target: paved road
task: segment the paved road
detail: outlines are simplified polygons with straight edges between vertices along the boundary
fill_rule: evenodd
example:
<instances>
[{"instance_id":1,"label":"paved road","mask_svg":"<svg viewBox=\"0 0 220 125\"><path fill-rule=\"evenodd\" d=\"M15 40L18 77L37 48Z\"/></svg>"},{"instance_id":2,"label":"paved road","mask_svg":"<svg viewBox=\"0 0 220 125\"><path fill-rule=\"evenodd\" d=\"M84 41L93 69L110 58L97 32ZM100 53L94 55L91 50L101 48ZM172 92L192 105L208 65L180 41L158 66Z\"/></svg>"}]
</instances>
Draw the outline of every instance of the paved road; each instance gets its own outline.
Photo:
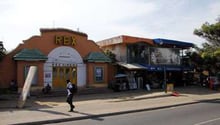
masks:
<instances>
[{"instance_id":1,"label":"paved road","mask_svg":"<svg viewBox=\"0 0 220 125\"><path fill-rule=\"evenodd\" d=\"M69 122L57 123L57 125L105 125L219 125L220 123L220 100L215 100L217 101L206 102L176 107L175 107L164 109L149 111L138 112L120 115L116 115L105 117L100 117L82 120L74 121Z\"/></svg>"}]
</instances>

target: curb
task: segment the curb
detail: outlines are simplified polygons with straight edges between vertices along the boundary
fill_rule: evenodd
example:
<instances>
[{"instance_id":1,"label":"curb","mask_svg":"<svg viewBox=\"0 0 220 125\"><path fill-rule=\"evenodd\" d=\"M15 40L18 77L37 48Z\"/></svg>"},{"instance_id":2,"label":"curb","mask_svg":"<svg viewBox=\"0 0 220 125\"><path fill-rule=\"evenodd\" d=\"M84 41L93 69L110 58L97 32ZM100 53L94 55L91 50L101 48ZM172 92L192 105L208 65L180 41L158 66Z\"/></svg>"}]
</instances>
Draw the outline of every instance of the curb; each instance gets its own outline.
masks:
<instances>
[{"instance_id":1,"label":"curb","mask_svg":"<svg viewBox=\"0 0 220 125\"><path fill-rule=\"evenodd\" d=\"M148 111L163 109L169 108L182 106L196 104L200 103L204 103L211 102L209 103L220 101L220 98L215 98L217 99L206 99L200 100L184 103L171 105L156 107L140 109L124 111L108 113L106 113L94 115L81 116L69 118L56 119L50 120L37 121L33 122L20 123L16 124L11 124L14 125L32 125L47 124L58 123L72 121L88 119L99 119L99 117L106 117L116 115L121 115L131 113L141 112ZM77 111L76 112L77 114Z\"/></svg>"},{"instance_id":2,"label":"curb","mask_svg":"<svg viewBox=\"0 0 220 125\"><path fill-rule=\"evenodd\" d=\"M108 113L99 114L95 115L81 116L69 118L56 119L52 120L46 120L42 121L30 122L14 124L12 125L32 125L47 124L58 123L72 121L88 119L99 119L99 117L104 117L116 115L121 115L125 114L138 112L149 111L163 109L168 108L181 106L195 104L209 101L211 100L200 100L202 101L197 101L185 103L172 105L158 107L148 108L133 110L124 111ZM216 100L215 98L214 102Z\"/></svg>"}]
</instances>

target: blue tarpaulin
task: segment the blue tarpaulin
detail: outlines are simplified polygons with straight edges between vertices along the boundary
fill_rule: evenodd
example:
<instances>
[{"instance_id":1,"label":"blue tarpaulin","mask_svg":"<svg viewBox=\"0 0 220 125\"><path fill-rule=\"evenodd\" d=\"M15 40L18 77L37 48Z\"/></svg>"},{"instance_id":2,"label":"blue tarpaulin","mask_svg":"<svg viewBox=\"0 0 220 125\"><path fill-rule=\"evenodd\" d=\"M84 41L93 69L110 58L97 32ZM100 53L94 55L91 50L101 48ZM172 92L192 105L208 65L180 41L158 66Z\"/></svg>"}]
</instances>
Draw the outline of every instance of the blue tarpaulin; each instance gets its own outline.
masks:
<instances>
[{"instance_id":1,"label":"blue tarpaulin","mask_svg":"<svg viewBox=\"0 0 220 125\"><path fill-rule=\"evenodd\" d=\"M174 66L175 65L171 66L173 65L163 65L165 66L159 65L153 65L141 64L147 69L145 70L152 71L164 71L164 67L166 71L191 71L192 69L192 67L183 66L179 65L178 67L178 65Z\"/></svg>"},{"instance_id":2,"label":"blue tarpaulin","mask_svg":"<svg viewBox=\"0 0 220 125\"><path fill-rule=\"evenodd\" d=\"M194 44L189 42L184 42L175 40L171 40L158 38L157 39L153 39L154 43L162 46L165 45L170 45L175 46L181 48L187 48L194 47Z\"/></svg>"}]
</instances>

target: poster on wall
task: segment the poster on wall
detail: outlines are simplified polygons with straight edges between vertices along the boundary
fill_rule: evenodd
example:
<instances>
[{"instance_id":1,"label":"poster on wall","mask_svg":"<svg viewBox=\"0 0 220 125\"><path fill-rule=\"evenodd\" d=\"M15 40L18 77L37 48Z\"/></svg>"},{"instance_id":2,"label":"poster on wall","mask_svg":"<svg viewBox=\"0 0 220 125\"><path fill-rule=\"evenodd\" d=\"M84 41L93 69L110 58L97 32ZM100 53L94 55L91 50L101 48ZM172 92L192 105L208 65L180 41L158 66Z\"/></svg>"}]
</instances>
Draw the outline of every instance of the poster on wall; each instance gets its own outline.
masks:
<instances>
[{"instance_id":1,"label":"poster on wall","mask_svg":"<svg viewBox=\"0 0 220 125\"><path fill-rule=\"evenodd\" d=\"M50 84L51 87L52 85L52 72L45 72L44 75L44 86L47 86L45 85Z\"/></svg>"},{"instance_id":2,"label":"poster on wall","mask_svg":"<svg viewBox=\"0 0 220 125\"><path fill-rule=\"evenodd\" d=\"M103 81L103 67L96 67L95 70L95 79L97 82L102 81Z\"/></svg>"},{"instance_id":3,"label":"poster on wall","mask_svg":"<svg viewBox=\"0 0 220 125\"><path fill-rule=\"evenodd\" d=\"M180 65L180 49L166 48L150 48L150 64L155 65Z\"/></svg>"}]
</instances>

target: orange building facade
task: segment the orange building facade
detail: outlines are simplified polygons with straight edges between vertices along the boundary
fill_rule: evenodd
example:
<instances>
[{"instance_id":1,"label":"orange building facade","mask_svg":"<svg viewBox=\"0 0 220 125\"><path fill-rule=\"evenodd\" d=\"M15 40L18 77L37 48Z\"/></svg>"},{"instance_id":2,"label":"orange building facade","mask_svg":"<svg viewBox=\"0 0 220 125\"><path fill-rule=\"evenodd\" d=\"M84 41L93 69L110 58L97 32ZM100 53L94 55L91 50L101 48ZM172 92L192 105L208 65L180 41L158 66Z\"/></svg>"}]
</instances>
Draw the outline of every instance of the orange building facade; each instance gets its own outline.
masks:
<instances>
[{"instance_id":1,"label":"orange building facade","mask_svg":"<svg viewBox=\"0 0 220 125\"><path fill-rule=\"evenodd\" d=\"M1 70L0 71L0 88L8 88L12 80L16 81L18 88L22 88L30 66L37 66L37 72L35 76L32 84L33 88L41 88L48 84L49 84L54 88L65 88L66 86L65 80L69 79L75 84L79 87L84 87L89 86L95 84L100 84L107 85L110 76L108 71L111 60L107 57L95 42L91 40L88 40L87 34L66 29L57 28L59 29L40 29L41 34L38 36L33 36L28 39L23 41L23 43L18 45L13 51L6 55L0 63Z\"/></svg>"}]
</instances>

